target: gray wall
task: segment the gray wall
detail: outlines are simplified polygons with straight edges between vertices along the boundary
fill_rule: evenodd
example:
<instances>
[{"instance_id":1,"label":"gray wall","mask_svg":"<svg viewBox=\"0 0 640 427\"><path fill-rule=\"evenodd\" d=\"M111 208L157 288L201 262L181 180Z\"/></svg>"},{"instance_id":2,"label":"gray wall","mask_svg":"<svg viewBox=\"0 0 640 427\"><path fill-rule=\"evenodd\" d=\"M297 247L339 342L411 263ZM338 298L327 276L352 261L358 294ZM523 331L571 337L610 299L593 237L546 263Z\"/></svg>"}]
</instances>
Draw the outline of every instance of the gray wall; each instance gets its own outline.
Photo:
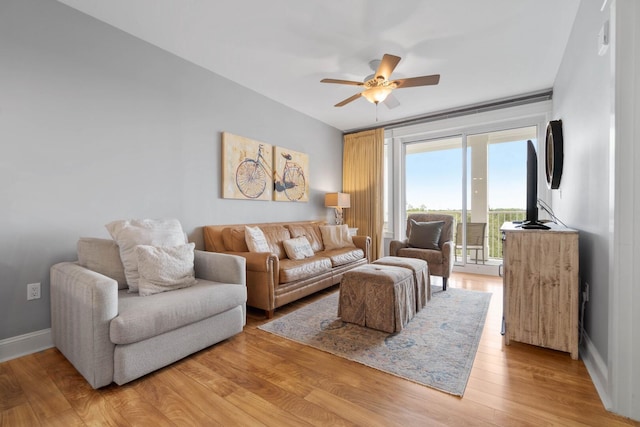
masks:
<instances>
[{"instance_id":1,"label":"gray wall","mask_svg":"<svg viewBox=\"0 0 640 427\"><path fill-rule=\"evenodd\" d=\"M341 132L54 1L42 0L1 0L0 13L0 340L50 327L49 292L49 267L56 262L75 259L75 244L79 236L109 237L103 224L116 219L140 217L177 217L192 240L202 248L201 225L328 218L332 215L323 205L324 192L341 190L342 136ZM304 203L221 199L221 131L226 131L309 154L310 202ZM42 299L26 302L26 283L42 282Z\"/></svg>"},{"instance_id":2,"label":"gray wall","mask_svg":"<svg viewBox=\"0 0 640 427\"><path fill-rule=\"evenodd\" d=\"M609 201L610 183L610 114L612 110L610 51L603 56L598 55L597 35L609 14L600 11L601 2L583 1L580 6L570 38L554 86L553 108L554 118L563 120L564 147L564 168L560 189L552 192L552 203L556 215L569 226L580 230L580 270L581 282L590 284L590 299L586 306L584 321L586 332L606 364L608 356L609 293L610 280L609 259L610 246L609 241L610 211Z\"/></svg>"}]
</instances>

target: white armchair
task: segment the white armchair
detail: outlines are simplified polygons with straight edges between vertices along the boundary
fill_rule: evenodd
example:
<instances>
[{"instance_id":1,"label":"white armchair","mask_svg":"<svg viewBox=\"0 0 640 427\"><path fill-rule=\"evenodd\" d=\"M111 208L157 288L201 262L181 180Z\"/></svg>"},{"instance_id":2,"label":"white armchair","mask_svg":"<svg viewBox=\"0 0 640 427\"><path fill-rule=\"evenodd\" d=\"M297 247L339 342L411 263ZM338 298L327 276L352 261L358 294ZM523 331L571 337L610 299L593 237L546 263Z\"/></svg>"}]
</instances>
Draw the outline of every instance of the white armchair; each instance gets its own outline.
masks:
<instances>
[{"instance_id":1,"label":"white armchair","mask_svg":"<svg viewBox=\"0 0 640 427\"><path fill-rule=\"evenodd\" d=\"M114 382L121 385L174 362L242 331L246 321L246 284L245 261L242 257L195 250L194 266L197 283L189 287L145 296L128 292L123 282L124 272L117 246L114 241L103 239L80 239L78 246L80 262L62 262L51 267L51 299L52 333L54 344L95 389Z\"/></svg>"}]
</instances>

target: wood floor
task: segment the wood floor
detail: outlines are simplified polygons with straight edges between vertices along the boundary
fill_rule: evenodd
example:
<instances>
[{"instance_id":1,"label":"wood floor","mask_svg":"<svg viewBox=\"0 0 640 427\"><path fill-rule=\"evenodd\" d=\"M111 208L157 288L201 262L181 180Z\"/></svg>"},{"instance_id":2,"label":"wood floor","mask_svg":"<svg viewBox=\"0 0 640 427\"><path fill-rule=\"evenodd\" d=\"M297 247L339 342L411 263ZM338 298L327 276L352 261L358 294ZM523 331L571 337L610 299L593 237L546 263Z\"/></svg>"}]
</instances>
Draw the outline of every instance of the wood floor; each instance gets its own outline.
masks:
<instances>
[{"instance_id":1,"label":"wood floor","mask_svg":"<svg viewBox=\"0 0 640 427\"><path fill-rule=\"evenodd\" d=\"M0 364L0 426L67 426L97 425L130 426L300 426L304 425L429 426L507 426L582 425L597 426L640 425L609 413L604 409L582 361L573 361L568 354L515 343L504 347L500 334L502 289L501 279L485 276L454 274L449 286L493 292L486 324L464 397L455 397L281 338L255 328L266 320L257 312L249 312L247 328L242 334L122 387L113 385L94 391L55 348ZM334 288L276 311L278 317L336 289Z\"/></svg>"}]
</instances>

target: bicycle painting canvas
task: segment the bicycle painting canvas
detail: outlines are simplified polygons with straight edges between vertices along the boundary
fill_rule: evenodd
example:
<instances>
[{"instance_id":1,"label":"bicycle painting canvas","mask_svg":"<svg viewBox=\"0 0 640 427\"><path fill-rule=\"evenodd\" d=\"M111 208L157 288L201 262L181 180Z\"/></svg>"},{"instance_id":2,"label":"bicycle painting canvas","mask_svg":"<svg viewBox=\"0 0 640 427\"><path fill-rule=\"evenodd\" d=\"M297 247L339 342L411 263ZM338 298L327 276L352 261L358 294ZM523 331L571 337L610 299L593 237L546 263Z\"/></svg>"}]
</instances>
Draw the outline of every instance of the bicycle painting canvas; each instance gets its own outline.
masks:
<instances>
[{"instance_id":1,"label":"bicycle painting canvas","mask_svg":"<svg viewBox=\"0 0 640 427\"><path fill-rule=\"evenodd\" d=\"M308 174L309 164L308 155L281 147L275 146L274 151L273 164L274 190L273 194L274 200L279 201L307 202L309 195L309 187Z\"/></svg>"},{"instance_id":2,"label":"bicycle painting canvas","mask_svg":"<svg viewBox=\"0 0 640 427\"><path fill-rule=\"evenodd\" d=\"M222 138L222 172L223 198L254 200L272 200L274 187L273 180L272 164L273 158L271 145L229 133L223 131Z\"/></svg>"}]
</instances>

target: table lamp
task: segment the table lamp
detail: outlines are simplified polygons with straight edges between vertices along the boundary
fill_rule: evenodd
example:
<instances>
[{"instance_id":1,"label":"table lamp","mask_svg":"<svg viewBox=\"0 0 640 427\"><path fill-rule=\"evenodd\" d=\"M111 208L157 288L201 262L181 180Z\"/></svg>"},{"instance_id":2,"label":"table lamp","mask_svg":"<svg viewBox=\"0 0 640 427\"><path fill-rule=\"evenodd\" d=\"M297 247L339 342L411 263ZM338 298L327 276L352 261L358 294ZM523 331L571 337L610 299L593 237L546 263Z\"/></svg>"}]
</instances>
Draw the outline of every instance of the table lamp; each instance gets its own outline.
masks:
<instances>
[{"instance_id":1,"label":"table lamp","mask_svg":"<svg viewBox=\"0 0 640 427\"><path fill-rule=\"evenodd\" d=\"M343 217L342 208L350 208L350 195L346 193L327 193L325 196L325 206L330 207L335 209L335 218L337 226L343 224Z\"/></svg>"}]
</instances>

